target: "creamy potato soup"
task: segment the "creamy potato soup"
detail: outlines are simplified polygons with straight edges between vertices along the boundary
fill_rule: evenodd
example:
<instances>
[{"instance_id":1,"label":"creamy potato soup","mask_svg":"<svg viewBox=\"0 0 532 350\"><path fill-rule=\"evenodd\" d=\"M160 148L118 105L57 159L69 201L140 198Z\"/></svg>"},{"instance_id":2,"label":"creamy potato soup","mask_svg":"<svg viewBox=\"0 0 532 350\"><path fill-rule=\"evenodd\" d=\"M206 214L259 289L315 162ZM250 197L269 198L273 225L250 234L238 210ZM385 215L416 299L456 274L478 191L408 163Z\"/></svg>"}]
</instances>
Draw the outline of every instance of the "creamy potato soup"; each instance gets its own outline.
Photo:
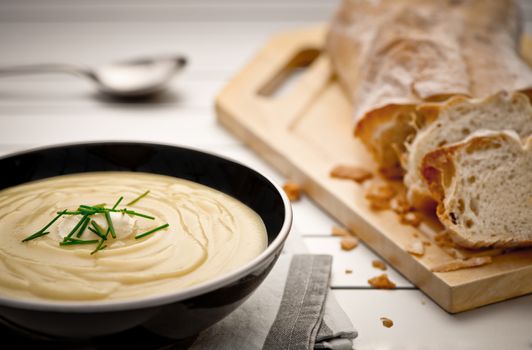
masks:
<instances>
[{"instance_id":1,"label":"creamy potato soup","mask_svg":"<svg viewBox=\"0 0 532 350\"><path fill-rule=\"evenodd\" d=\"M0 190L0 295L21 298L80 301L140 298L173 292L223 275L245 264L260 254L267 246L266 229L259 215L239 201L214 189L190 181L154 174L122 172L101 172L60 176Z\"/></svg>"}]
</instances>

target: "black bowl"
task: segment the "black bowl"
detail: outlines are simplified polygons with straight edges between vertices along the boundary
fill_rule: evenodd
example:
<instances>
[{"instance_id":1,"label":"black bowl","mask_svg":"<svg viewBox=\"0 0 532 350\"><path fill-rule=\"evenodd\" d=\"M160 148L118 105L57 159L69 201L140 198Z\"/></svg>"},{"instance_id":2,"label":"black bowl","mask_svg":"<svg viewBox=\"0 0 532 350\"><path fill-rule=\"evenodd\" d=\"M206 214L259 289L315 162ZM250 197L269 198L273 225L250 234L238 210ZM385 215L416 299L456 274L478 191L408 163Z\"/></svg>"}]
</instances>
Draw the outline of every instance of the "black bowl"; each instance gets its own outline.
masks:
<instances>
[{"instance_id":1,"label":"black bowl","mask_svg":"<svg viewBox=\"0 0 532 350\"><path fill-rule=\"evenodd\" d=\"M101 142L95 143L63 145L26 151L0 158L0 189L40 179L67 174L101 171L124 171L143 172L167 175L190 180L216 189L240 200L260 215L267 229L268 241L267 249L246 265L216 279L173 293L140 299L106 302L100 304L77 302L51 302L14 299L0 295L0 315L4 321L34 332L57 337L86 338L111 334L141 326L156 334L177 339L191 337L225 317L243 303L260 284L272 268L280 254L291 225L292 214L289 202L281 189L261 174L239 163L217 156L196 150L166 145L132 142Z\"/></svg>"}]
</instances>

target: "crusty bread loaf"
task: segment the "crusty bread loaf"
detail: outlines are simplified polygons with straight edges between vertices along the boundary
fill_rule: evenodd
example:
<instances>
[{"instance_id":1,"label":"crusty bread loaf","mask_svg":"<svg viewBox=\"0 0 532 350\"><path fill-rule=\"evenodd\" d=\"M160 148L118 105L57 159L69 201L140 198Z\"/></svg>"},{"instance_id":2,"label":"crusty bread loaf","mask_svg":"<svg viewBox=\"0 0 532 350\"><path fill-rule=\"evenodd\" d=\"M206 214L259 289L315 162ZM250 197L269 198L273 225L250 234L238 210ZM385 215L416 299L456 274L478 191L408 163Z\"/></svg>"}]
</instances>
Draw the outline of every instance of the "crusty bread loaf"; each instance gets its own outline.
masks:
<instances>
[{"instance_id":1,"label":"crusty bread loaf","mask_svg":"<svg viewBox=\"0 0 532 350\"><path fill-rule=\"evenodd\" d=\"M478 131L462 142L439 148L423 157L422 174L438 203L437 215L449 231L454 241L459 245L472 248L487 247L515 247L532 245L532 137L529 137L524 145L518 135L512 132L482 132Z\"/></svg>"},{"instance_id":2,"label":"crusty bread loaf","mask_svg":"<svg viewBox=\"0 0 532 350\"><path fill-rule=\"evenodd\" d=\"M481 128L495 131L508 130L515 130L522 139L532 134L532 106L526 96L520 93L512 93L501 92L484 99L472 100L462 97L455 97L443 103L422 105L418 108L418 112L426 122L426 126L418 131L411 144L406 147L408 151L405 158L406 173L404 177L404 182L407 188L408 201L418 208L430 208L432 200L430 192L423 179L421 172L421 164L424 156L439 147L460 141Z\"/></svg>"},{"instance_id":3,"label":"crusty bread loaf","mask_svg":"<svg viewBox=\"0 0 532 350\"><path fill-rule=\"evenodd\" d=\"M518 8L513 0L472 0L460 1L438 0L427 1L423 0L344 0L332 23L327 40L326 47L336 72L354 105L355 133L365 144L378 162L383 173L391 177L401 176L403 172L398 156L404 152L404 142L415 133L422 122L416 112L416 106L426 101L441 101L455 95L485 97L501 90L513 90L532 91L532 71L518 54L518 43L520 34Z\"/></svg>"}]
</instances>

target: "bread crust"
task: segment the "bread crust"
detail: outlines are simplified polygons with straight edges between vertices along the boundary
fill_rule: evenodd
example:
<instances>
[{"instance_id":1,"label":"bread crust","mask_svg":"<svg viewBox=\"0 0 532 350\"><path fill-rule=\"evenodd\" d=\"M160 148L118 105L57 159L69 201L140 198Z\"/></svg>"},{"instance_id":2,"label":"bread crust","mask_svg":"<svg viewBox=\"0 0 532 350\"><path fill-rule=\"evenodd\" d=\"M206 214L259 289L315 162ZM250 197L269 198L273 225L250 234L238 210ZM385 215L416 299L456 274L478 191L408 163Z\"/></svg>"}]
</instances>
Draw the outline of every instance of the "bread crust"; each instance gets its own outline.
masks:
<instances>
[{"instance_id":1,"label":"bread crust","mask_svg":"<svg viewBox=\"0 0 532 350\"><path fill-rule=\"evenodd\" d=\"M518 48L520 25L517 6L513 0L428 1L420 0L344 0L332 23L326 44L334 68L354 107L355 135L360 138L378 162L383 173L391 177L401 176L400 157L404 150L403 142L416 131L408 118L399 118L405 107L415 114L415 106L428 101L441 101L456 95L475 97L487 96L501 90L521 90L532 94L532 71L519 55Z\"/></svg>"}]
</instances>

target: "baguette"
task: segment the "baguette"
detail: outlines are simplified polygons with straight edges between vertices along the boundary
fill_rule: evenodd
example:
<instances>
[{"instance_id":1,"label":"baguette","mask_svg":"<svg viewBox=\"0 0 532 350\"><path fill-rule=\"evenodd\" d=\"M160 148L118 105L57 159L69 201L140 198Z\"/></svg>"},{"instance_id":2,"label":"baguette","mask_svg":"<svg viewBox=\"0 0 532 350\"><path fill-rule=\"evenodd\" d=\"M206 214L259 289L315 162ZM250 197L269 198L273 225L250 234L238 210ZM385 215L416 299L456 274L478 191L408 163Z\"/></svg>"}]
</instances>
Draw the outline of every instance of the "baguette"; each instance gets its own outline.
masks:
<instances>
[{"instance_id":1,"label":"baguette","mask_svg":"<svg viewBox=\"0 0 532 350\"><path fill-rule=\"evenodd\" d=\"M520 35L519 9L513 0L477 0L459 1L437 0L430 1L418 0L344 0L332 23L327 39L326 48L338 77L354 106L355 134L365 144L376 160L382 173L389 177L399 177L403 175L400 159L406 150L405 141L411 138L425 122L416 112L416 106L425 102L443 101L452 96L486 97L500 90L519 90L532 95L532 72L517 52Z\"/></svg>"},{"instance_id":2,"label":"baguette","mask_svg":"<svg viewBox=\"0 0 532 350\"><path fill-rule=\"evenodd\" d=\"M444 103L423 105L418 108L418 112L427 122L426 126L418 131L412 143L406 146L408 150L405 163L406 173L404 177L404 182L407 188L407 198L416 208L433 208L430 192L423 179L421 172L421 164L424 156L439 147L460 141L476 131L482 129L498 131L507 129L516 130L521 138L525 138L532 134L532 106L526 96L517 92L512 94L501 92L487 98L479 100L471 100L461 97L455 97Z\"/></svg>"},{"instance_id":3,"label":"baguette","mask_svg":"<svg viewBox=\"0 0 532 350\"><path fill-rule=\"evenodd\" d=\"M438 201L437 214L440 220L448 230L453 241L459 245L469 248L481 248L496 247L500 248L532 246L532 136L523 144L515 132L482 132L478 131L462 142L440 148L427 154L422 162L422 174L433 195Z\"/></svg>"}]
</instances>

